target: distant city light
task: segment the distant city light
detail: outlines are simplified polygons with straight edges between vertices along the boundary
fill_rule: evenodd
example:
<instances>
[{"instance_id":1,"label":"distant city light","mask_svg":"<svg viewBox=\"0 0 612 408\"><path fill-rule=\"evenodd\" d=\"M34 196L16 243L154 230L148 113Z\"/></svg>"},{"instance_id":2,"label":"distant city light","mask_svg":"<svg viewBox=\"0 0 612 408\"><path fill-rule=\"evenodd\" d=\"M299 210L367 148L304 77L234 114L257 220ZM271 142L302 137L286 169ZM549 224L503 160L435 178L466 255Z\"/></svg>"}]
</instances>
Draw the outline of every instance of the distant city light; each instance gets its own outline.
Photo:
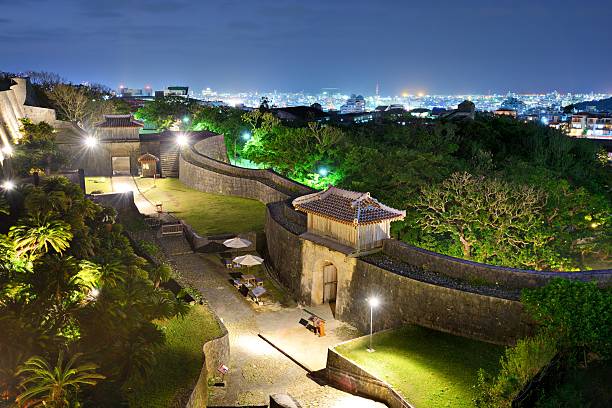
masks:
<instances>
[{"instance_id":1,"label":"distant city light","mask_svg":"<svg viewBox=\"0 0 612 408\"><path fill-rule=\"evenodd\" d=\"M15 183L9 180L7 180L2 183L2 188L5 190L9 191L14 189L15 187Z\"/></svg>"},{"instance_id":2,"label":"distant city light","mask_svg":"<svg viewBox=\"0 0 612 408\"><path fill-rule=\"evenodd\" d=\"M93 147L97 146L98 142L97 138L96 138L93 136L87 136L84 141L85 146L89 148L93 148Z\"/></svg>"},{"instance_id":3,"label":"distant city light","mask_svg":"<svg viewBox=\"0 0 612 408\"><path fill-rule=\"evenodd\" d=\"M324 167L322 167L318 170L318 174L323 177L327 176L329 173L328 169Z\"/></svg>"},{"instance_id":4,"label":"distant city light","mask_svg":"<svg viewBox=\"0 0 612 408\"><path fill-rule=\"evenodd\" d=\"M242 133L241 137L246 141L250 140L252 136L250 132L248 131L246 131Z\"/></svg>"},{"instance_id":5,"label":"distant city light","mask_svg":"<svg viewBox=\"0 0 612 408\"><path fill-rule=\"evenodd\" d=\"M180 146L186 146L188 142L188 139L186 135L184 134L179 134L176 138L176 143Z\"/></svg>"}]
</instances>

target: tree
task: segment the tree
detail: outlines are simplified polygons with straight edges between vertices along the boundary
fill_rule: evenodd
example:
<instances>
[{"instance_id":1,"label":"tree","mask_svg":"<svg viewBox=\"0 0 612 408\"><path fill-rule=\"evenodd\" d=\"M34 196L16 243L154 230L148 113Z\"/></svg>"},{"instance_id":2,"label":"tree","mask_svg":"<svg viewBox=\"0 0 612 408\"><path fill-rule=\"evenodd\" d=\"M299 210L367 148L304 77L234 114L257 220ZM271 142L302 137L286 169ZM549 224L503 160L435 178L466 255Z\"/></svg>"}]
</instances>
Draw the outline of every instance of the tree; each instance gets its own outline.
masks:
<instances>
[{"instance_id":1,"label":"tree","mask_svg":"<svg viewBox=\"0 0 612 408\"><path fill-rule=\"evenodd\" d=\"M67 84L61 83L54 86L48 93L50 99L52 100L62 116L67 120L76 123L80 122L87 115L87 107L89 102L89 98L82 88Z\"/></svg>"},{"instance_id":2,"label":"tree","mask_svg":"<svg viewBox=\"0 0 612 408\"><path fill-rule=\"evenodd\" d=\"M442 235L447 234L460 244L464 258L487 262L520 264L525 266L539 268L550 265L550 254L547 250L547 245L555 238L544 224L543 212L547 197L543 192L528 186L511 184L495 178L475 177L467 173L454 173L441 184L422 188L420 196L414 204L418 224L424 231Z\"/></svg>"},{"instance_id":3,"label":"tree","mask_svg":"<svg viewBox=\"0 0 612 408\"><path fill-rule=\"evenodd\" d=\"M51 171L57 169L64 163L64 156L60 151L55 140L54 128L46 122L34 123L30 120L25 118L21 120L22 125L20 129L22 137L14 142L16 143L13 160L14 170L21 175L26 175L34 171L44 172L49 175Z\"/></svg>"},{"instance_id":4,"label":"tree","mask_svg":"<svg viewBox=\"0 0 612 408\"><path fill-rule=\"evenodd\" d=\"M60 351L55 365L53 367L44 357L34 356L27 360L17 374L26 376L21 384L25 391L17 397L17 401L20 405L34 407L41 406L50 406L56 408L68 407L77 400L76 395L80 387L86 385L92 386L106 377L95 372L97 366L91 363L87 363L76 366L75 365L81 354L74 354L64 365L64 352Z\"/></svg>"},{"instance_id":5,"label":"tree","mask_svg":"<svg viewBox=\"0 0 612 408\"><path fill-rule=\"evenodd\" d=\"M32 218L27 220L25 224L14 226L10 228L9 236L14 242L18 256L26 255L29 260L32 260L47 252L51 249L60 254L67 249L73 236L70 230L70 225L63 221L59 220L49 220L38 218Z\"/></svg>"},{"instance_id":6,"label":"tree","mask_svg":"<svg viewBox=\"0 0 612 408\"><path fill-rule=\"evenodd\" d=\"M170 128L178 121L182 120L184 116L191 115L197 111L198 105L195 100L178 96L168 96L161 98L156 98L155 100L148 102L136 112L135 117L141 120L154 124L158 129L163 130Z\"/></svg>"},{"instance_id":7,"label":"tree","mask_svg":"<svg viewBox=\"0 0 612 408\"><path fill-rule=\"evenodd\" d=\"M100 122L105 114L111 114L115 112L115 103L108 99L108 89L100 85L82 86L77 86L69 84L60 83L53 86L47 93L47 94L62 117L69 121L73 122L87 132L93 131L95 123Z\"/></svg>"},{"instance_id":8,"label":"tree","mask_svg":"<svg viewBox=\"0 0 612 408\"><path fill-rule=\"evenodd\" d=\"M27 71L26 74L32 84L38 85L44 89L48 90L59 84L66 82L60 75L52 72L44 71Z\"/></svg>"},{"instance_id":9,"label":"tree","mask_svg":"<svg viewBox=\"0 0 612 408\"><path fill-rule=\"evenodd\" d=\"M165 264L160 264L162 265L155 266L149 269L149 277L153 282L155 288L158 288L161 283L167 281L171 278L172 274L172 270L169 265Z\"/></svg>"}]
</instances>

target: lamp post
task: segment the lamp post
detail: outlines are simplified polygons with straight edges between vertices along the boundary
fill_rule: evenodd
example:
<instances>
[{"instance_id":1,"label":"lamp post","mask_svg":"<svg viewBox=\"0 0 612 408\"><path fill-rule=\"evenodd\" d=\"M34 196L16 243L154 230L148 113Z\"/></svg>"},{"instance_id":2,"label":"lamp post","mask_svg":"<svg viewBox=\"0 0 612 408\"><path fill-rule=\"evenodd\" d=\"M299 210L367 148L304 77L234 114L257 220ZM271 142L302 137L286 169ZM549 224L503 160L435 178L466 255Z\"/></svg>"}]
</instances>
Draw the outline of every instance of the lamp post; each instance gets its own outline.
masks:
<instances>
[{"instance_id":1,"label":"lamp post","mask_svg":"<svg viewBox=\"0 0 612 408\"><path fill-rule=\"evenodd\" d=\"M373 328L373 309L379 305L379 299L375 297L371 297L367 299L367 301L370 307L370 329L369 344L369 348L366 350L371 353L375 351L372 346Z\"/></svg>"}]
</instances>

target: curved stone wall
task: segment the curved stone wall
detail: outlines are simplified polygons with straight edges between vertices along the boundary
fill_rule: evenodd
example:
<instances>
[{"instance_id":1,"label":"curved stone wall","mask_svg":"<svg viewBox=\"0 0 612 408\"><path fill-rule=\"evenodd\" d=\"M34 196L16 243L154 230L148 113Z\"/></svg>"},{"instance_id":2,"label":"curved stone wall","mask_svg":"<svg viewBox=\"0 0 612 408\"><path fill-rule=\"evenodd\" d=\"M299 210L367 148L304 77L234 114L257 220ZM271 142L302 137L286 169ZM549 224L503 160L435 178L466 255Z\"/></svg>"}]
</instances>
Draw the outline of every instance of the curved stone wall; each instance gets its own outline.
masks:
<instances>
[{"instance_id":1,"label":"curved stone wall","mask_svg":"<svg viewBox=\"0 0 612 408\"><path fill-rule=\"evenodd\" d=\"M192 146L182 149L179 161L179 179L186 185L199 191L237 196L254 199L267 203L285 200L291 197L310 193L314 190L286 178L270 170L248 169L235 166L220 160L213 159L207 155L212 154L220 158L219 147L221 143L224 149L223 135L217 135L202 140Z\"/></svg>"},{"instance_id":2,"label":"curved stone wall","mask_svg":"<svg viewBox=\"0 0 612 408\"><path fill-rule=\"evenodd\" d=\"M597 281L600 286L610 286L612 282L612 269L572 272L560 272L525 270L491 265L460 259L418 248L390 238L383 243L383 252L392 257L427 270L435 272L459 279L468 281L481 280L490 284L512 289L518 289L544 286L552 279L558 277L586 281Z\"/></svg>"}]
</instances>

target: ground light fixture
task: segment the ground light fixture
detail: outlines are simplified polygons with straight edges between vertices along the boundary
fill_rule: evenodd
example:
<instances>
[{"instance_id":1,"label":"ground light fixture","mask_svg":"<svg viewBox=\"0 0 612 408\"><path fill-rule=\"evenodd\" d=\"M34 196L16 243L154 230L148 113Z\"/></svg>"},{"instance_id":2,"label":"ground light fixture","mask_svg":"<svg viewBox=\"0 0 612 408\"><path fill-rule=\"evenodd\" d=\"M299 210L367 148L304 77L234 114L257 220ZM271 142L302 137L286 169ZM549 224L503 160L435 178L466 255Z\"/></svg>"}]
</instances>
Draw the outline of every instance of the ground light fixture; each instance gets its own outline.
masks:
<instances>
[{"instance_id":1,"label":"ground light fixture","mask_svg":"<svg viewBox=\"0 0 612 408\"><path fill-rule=\"evenodd\" d=\"M324 167L322 167L318 170L318 174L323 177L327 176L329 173L328 169Z\"/></svg>"},{"instance_id":2,"label":"ground light fixture","mask_svg":"<svg viewBox=\"0 0 612 408\"><path fill-rule=\"evenodd\" d=\"M190 120L191 119L187 116L184 116L182 119L182 120L184 123L188 123Z\"/></svg>"},{"instance_id":3,"label":"ground light fixture","mask_svg":"<svg viewBox=\"0 0 612 408\"><path fill-rule=\"evenodd\" d=\"M373 312L374 308L378 307L380 303L380 300L376 297L371 297L367 299L368 304L370 308L370 329L369 344L369 348L366 350L371 353L375 351L373 348L372 344L373 330Z\"/></svg>"},{"instance_id":4,"label":"ground light fixture","mask_svg":"<svg viewBox=\"0 0 612 408\"><path fill-rule=\"evenodd\" d=\"M176 141L177 145L181 147L186 146L188 142L187 136L184 134L179 134L178 136L177 134Z\"/></svg>"},{"instance_id":5,"label":"ground light fixture","mask_svg":"<svg viewBox=\"0 0 612 408\"><path fill-rule=\"evenodd\" d=\"M243 132L241 136L243 140L247 141L251 139L251 133L247 131Z\"/></svg>"},{"instance_id":6,"label":"ground light fixture","mask_svg":"<svg viewBox=\"0 0 612 408\"><path fill-rule=\"evenodd\" d=\"M98 139L93 136L87 136L84 141L85 146L89 148L94 148L98 143Z\"/></svg>"},{"instance_id":7,"label":"ground light fixture","mask_svg":"<svg viewBox=\"0 0 612 408\"><path fill-rule=\"evenodd\" d=\"M9 191L13 190L15 188L15 184L14 182L10 180L6 180L1 185L4 190Z\"/></svg>"}]
</instances>

